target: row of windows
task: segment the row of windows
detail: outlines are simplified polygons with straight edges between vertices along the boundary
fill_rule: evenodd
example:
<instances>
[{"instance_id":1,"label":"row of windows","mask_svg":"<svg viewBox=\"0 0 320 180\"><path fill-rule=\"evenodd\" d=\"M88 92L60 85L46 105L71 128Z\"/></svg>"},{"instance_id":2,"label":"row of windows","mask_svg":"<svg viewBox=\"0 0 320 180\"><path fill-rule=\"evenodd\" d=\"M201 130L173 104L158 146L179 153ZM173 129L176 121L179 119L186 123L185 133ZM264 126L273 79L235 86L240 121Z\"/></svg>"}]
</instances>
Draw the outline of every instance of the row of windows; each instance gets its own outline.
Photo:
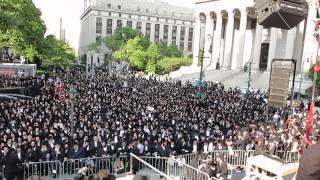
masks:
<instances>
[{"instance_id":1,"label":"row of windows","mask_svg":"<svg viewBox=\"0 0 320 180\"><path fill-rule=\"evenodd\" d=\"M131 19L132 17L132 15L130 14L128 14L128 18ZM156 21L159 22L160 20L160 18L158 17L156 17ZM169 19L167 18L165 18L165 22L168 23L169 21ZM118 17L122 17L122 13L118 13ZM149 15L147 18L148 22L149 20L150 22L151 18ZM110 17L112 16L112 12L108 12L108 13ZM138 20L141 20L141 16L139 14L138 16ZM98 11L98 15L100 16L101 15L101 11ZM177 22L177 20L173 20L175 21L172 23L176 24ZM182 21L182 25L185 25L185 21Z\"/></svg>"},{"instance_id":2,"label":"row of windows","mask_svg":"<svg viewBox=\"0 0 320 180\"><path fill-rule=\"evenodd\" d=\"M96 22L96 28L97 40L101 38L102 32L102 18L98 17L97 17ZM184 42L186 33L186 29L185 27L181 27L180 33L181 35L179 41L179 47L184 50ZM193 28L191 27L189 28L188 39L188 50L191 51L192 49L193 32ZM155 24L155 27L154 42L159 42L160 40L160 24ZM177 33L178 29L177 26L172 26L172 39L171 43L173 44L177 44ZM169 34L169 25L164 25L163 38L164 43L168 43L169 39L168 40ZM107 19L107 27L106 29L107 35L112 35L113 19ZM145 36L149 38L150 40L151 36L151 23L146 23L145 32ZM136 27L136 29L140 30L141 32L142 28L142 22L137 22ZM121 28L122 26L122 20L117 20L117 28ZM132 21L127 21L127 27L131 27L132 29Z\"/></svg>"}]
</instances>

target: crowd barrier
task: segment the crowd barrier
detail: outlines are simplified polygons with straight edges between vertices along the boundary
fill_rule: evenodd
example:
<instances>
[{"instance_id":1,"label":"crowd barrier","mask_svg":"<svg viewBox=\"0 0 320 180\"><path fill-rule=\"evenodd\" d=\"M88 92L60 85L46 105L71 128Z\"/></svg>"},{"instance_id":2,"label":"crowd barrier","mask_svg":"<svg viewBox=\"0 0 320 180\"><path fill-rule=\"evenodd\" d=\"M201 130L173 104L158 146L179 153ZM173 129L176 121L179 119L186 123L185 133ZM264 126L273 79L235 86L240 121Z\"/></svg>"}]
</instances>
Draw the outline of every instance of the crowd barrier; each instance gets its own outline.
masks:
<instances>
[{"instance_id":1,"label":"crowd barrier","mask_svg":"<svg viewBox=\"0 0 320 180\"><path fill-rule=\"evenodd\" d=\"M222 157L226 160L227 164L235 168L236 167L245 167L247 163L247 159L255 154L254 150L247 151L241 150L216 150L212 152L203 153L199 154L195 153L182 155L177 156L184 160L185 162L186 163L192 166L198 166L202 163L207 162L214 160L218 157ZM299 160L299 152L279 151L274 155L281 159L284 163L297 163Z\"/></svg>"},{"instance_id":2,"label":"crowd barrier","mask_svg":"<svg viewBox=\"0 0 320 180\"><path fill-rule=\"evenodd\" d=\"M68 179L68 177L73 177L78 174L78 172L82 167L87 169L86 175L95 174L101 170L105 169L112 173L115 173L115 168L114 164L117 159L115 156L108 156L106 157L101 157L77 159L69 159L61 162L57 161L31 162L22 164L22 167L19 167L17 176L23 179L26 179L32 175L36 175L40 176L44 179ZM164 173L174 176L178 175L179 173L186 174L193 171L196 175L200 173L196 170L200 165L216 158L220 156L225 158L229 167L235 168L238 167L245 167L247 162L248 157L254 156L254 151L232 150L234 151L224 150L220 150L207 153L197 154L189 154L176 156L176 159L159 157L139 157L144 161ZM297 163L299 160L299 156L297 152L290 152L280 151L275 154L286 163ZM130 172L132 165L131 159L127 156L119 156L124 165L124 172ZM139 162L139 170L146 168L146 164ZM3 179L5 172L5 168L2 168L0 177ZM207 180L204 176L201 180Z\"/></svg>"},{"instance_id":3,"label":"crowd barrier","mask_svg":"<svg viewBox=\"0 0 320 180\"><path fill-rule=\"evenodd\" d=\"M162 157L139 157L145 162L146 162L159 170L165 174L167 174L170 178L175 179L199 180L215 180L215 178L211 178L207 173L203 172L196 167L196 168L189 165L184 161L178 157L173 158L173 157L168 158ZM144 163L139 163L139 169L147 169L147 168Z\"/></svg>"}]
</instances>

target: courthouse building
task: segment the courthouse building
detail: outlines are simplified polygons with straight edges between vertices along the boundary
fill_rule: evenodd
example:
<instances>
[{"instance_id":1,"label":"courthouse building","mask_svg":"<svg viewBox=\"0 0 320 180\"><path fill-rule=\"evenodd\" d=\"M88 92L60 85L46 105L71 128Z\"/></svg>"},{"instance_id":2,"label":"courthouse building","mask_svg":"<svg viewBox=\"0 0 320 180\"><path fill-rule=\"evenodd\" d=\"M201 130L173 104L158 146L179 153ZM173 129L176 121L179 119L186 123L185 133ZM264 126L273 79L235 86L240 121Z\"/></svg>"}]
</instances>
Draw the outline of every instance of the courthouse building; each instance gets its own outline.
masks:
<instances>
[{"instance_id":1,"label":"courthouse building","mask_svg":"<svg viewBox=\"0 0 320 180\"><path fill-rule=\"evenodd\" d=\"M158 0L85 0L84 7L84 11L81 17L81 28L79 48L79 53L80 59L86 59L87 65L102 65L103 54L94 52L90 50L89 45L99 39L113 34L117 28L124 27L131 27L140 30L145 36L149 38L151 42L156 42L163 41L169 45L174 44L186 54L190 54L193 52L194 18L194 10L175 6L169 4Z\"/></svg>"},{"instance_id":2,"label":"courthouse building","mask_svg":"<svg viewBox=\"0 0 320 180\"><path fill-rule=\"evenodd\" d=\"M303 21L291 30L286 30L275 28L266 28L258 24L257 21L254 6L254 0L198 0L195 4L195 26L193 67L198 66L198 54L199 50L204 50L204 65L209 68L215 68L218 62L222 68L235 70L243 68L246 62L252 62L252 68L255 70L270 70L272 59L276 58L297 59L297 71L299 72L303 69L307 71L316 60L317 52L317 42L314 37L315 22L318 17L317 8L319 7L317 0L307 0L309 4L309 11L307 19Z\"/></svg>"}]
</instances>

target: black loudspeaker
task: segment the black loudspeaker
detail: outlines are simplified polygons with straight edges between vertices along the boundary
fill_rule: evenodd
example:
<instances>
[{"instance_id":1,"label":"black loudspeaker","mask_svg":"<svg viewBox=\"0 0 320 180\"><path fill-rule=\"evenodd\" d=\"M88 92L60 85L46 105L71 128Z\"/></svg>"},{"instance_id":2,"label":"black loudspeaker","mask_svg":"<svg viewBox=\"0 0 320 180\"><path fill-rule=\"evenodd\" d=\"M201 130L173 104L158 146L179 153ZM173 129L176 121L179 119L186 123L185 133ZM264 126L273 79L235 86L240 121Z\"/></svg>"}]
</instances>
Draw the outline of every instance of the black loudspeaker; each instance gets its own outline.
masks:
<instances>
[{"instance_id":1,"label":"black loudspeaker","mask_svg":"<svg viewBox=\"0 0 320 180\"><path fill-rule=\"evenodd\" d=\"M267 28L272 27L284 29L290 29L294 27L307 17L308 13L308 5L306 1L307 0L255 0L255 7L257 18L258 23L263 26Z\"/></svg>"}]
</instances>

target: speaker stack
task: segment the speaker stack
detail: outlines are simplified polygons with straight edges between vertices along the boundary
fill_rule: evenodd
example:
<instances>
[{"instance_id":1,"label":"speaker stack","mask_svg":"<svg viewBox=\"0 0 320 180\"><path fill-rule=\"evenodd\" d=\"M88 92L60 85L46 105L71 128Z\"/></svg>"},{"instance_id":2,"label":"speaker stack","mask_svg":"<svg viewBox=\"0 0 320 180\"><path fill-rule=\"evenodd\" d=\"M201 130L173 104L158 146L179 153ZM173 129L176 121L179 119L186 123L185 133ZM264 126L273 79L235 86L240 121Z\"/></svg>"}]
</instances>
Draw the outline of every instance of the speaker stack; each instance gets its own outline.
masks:
<instances>
[{"instance_id":1,"label":"speaker stack","mask_svg":"<svg viewBox=\"0 0 320 180\"><path fill-rule=\"evenodd\" d=\"M255 0L255 8L257 16L258 23L263 26L267 28L272 27L284 29L290 29L297 25L308 16L308 5L306 1L307 0Z\"/></svg>"}]
</instances>

